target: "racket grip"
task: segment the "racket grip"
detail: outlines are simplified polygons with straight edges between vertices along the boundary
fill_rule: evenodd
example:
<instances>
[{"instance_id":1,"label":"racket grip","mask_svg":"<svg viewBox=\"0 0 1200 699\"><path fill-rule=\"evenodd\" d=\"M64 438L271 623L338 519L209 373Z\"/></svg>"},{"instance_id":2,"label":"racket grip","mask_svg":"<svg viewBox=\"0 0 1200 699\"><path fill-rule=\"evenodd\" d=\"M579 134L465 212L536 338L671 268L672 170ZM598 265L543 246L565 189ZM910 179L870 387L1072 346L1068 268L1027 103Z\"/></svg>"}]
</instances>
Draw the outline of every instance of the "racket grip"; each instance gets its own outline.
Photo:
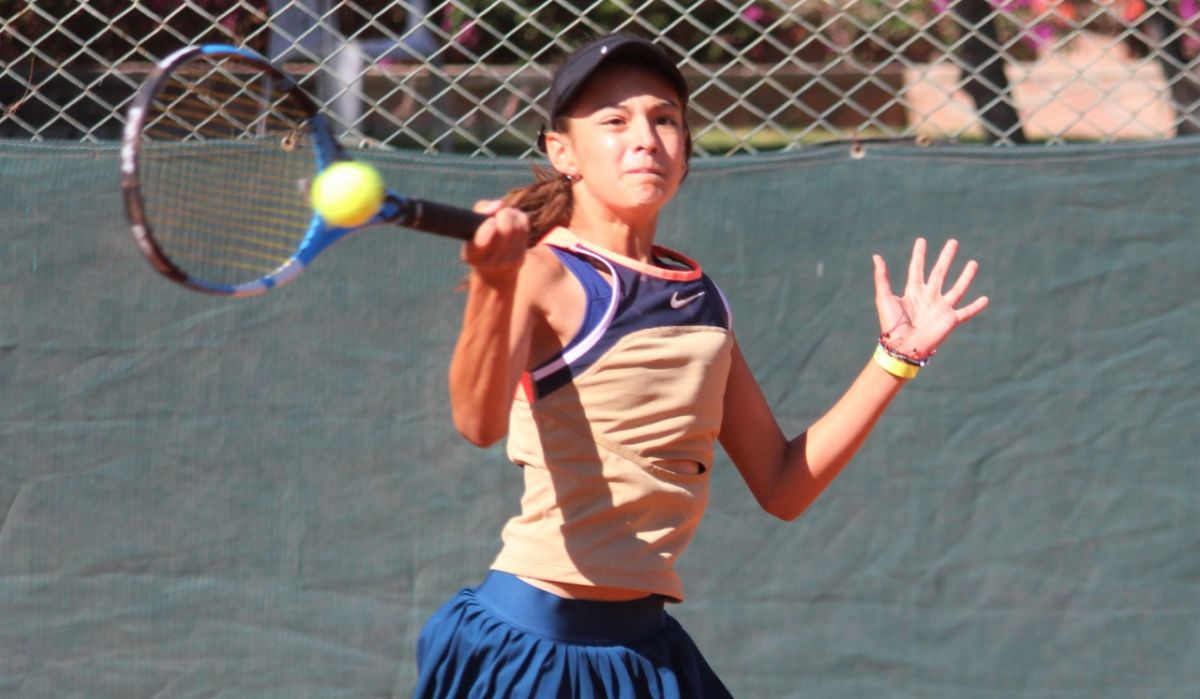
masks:
<instances>
[{"instance_id":1,"label":"racket grip","mask_svg":"<svg viewBox=\"0 0 1200 699\"><path fill-rule=\"evenodd\" d=\"M409 199L406 203L407 216L402 225L425 232L449 237L465 241L472 239L476 230L488 217L470 210L417 199Z\"/></svg>"}]
</instances>

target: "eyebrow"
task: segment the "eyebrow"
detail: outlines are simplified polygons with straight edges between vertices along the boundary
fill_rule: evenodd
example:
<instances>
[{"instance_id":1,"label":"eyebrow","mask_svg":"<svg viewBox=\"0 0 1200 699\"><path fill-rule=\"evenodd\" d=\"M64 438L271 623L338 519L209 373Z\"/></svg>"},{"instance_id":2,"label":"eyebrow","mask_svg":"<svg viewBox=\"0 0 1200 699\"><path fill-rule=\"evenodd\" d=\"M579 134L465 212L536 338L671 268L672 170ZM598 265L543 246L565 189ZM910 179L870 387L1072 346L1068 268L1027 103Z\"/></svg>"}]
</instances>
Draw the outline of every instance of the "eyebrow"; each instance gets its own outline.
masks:
<instances>
[{"instance_id":1,"label":"eyebrow","mask_svg":"<svg viewBox=\"0 0 1200 699\"><path fill-rule=\"evenodd\" d=\"M666 106L681 110L683 109L682 104L676 99L662 99L653 106L658 107ZM618 102L616 103L602 104L596 108L596 112L603 109L623 109L623 102Z\"/></svg>"}]
</instances>

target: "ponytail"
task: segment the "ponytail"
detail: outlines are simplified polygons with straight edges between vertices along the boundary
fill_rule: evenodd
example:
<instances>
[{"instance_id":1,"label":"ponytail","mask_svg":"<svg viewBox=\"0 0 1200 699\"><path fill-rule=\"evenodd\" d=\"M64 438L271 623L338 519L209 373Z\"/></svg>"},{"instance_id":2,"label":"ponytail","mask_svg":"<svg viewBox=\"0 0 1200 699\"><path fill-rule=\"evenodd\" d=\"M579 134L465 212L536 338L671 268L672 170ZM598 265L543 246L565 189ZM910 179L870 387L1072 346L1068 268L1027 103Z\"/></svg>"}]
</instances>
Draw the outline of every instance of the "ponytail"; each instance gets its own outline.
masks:
<instances>
[{"instance_id":1,"label":"ponytail","mask_svg":"<svg viewBox=\"0 0 1200 699\"><path fill-rule=\"evenodd\" d=\"M548 171L535 165L532 169L536 180L529 185L511 190L503 197L503 205L524 211L529 218L530 226L530 248L555 227L569 225L573 208L572 181L569 177L552 171Z\"/></svg>"}]
</instances>

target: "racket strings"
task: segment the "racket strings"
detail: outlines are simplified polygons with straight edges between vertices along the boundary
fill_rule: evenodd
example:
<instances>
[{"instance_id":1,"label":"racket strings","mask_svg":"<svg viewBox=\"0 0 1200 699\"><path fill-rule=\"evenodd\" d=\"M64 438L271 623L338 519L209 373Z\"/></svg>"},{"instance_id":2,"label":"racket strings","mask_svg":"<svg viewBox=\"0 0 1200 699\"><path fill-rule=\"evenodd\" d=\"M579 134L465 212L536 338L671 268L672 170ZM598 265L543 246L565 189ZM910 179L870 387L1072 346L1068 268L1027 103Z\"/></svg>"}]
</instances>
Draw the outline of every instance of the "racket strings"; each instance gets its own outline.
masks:
<instances>
[{"instance_id":1,"label":"racket strings","mask_svg":"<svg viewBox=\"0 0 1200 699\"><path fill-rule=\"evenodd\" d=\"M294 255L305 237L312 215L296 182L312 173L312 165L306 160L292 169L291 177L284 175L291 164L279 162L272 152L267 157L238 149L239 153L214 162L209 158L155 160L152 166L155 195L147 198L147 215L155 223L156 237L167 256L181 265L189 274L212 281L230 283L245 276L244 270L254 270L260 276L283 264Z\"/></svg>"},{"instance_id":2,"label":"racket strings","mask_svg":"<svg viewBox=\"0 0 1200 699\"><path fill-rule=\"evenodd\" d=\"M189 185L190 197L174 203L169 209L185 217L198 219L212 214L209 203L219 198L230 204L243 204L246 208L239 228L254 232L259 240L274 239L286 242L276 243L275 247L286 247L287 241L294 241L297 233L276 227L281 220L289 220L295 211L296 199L305 197L306 177L311 171L306 158L299 169L288 167L294 164L282 159L261 171L262 177L241 182L241 188L231 192L225 179L228 175L228 164L231 159L246 160L245 147L236 148L236 153L207 147L189 152L175 153L162 153L154 150L144 151L143 159L144 167L156 169L163 165L169 168L188 167L195 178ZM262 197L283 192L292 189L295 196L267 199ZM189 160L183 164L170 162L182 156ZM262 157L271 157L274 152L268 151ZM264 177L270 177L271 181L265 182Z\"/></svg>"},{"instance_id":3,"label":"racket strings","mask_svg":"<svg viewBox=\"0 0 1200 699\"><path fill-rule=\"evenodd\" d=\"M252 282L277 270L293 259L305 240L313 215L307 200L307 183L317 169L307 128L308 110L293 97L287 84L262 71L233 60L200 57L179 68L162 83L151 104L141 139L140 183L147 216L162 253L189 276L218 284L235 285Z\"/></svg>"},{"instance_id":4,"label":"racket strings","mask_svg":"<svg viewBox=\"0 0 1200 699\"><path fill-rule=\"evenodd\" d=\"M163 133L170 139L190 136L200 140L248 135L258 137L274 133L295 133L303 130L304 114L284 111L288 103L271 103L254 93L240 92L224 93L206 90L204 86L169 83L162 88L157 106L161 117L151 123L151 135L156 127L164 127Z\"/></svg>"}]
</instances>

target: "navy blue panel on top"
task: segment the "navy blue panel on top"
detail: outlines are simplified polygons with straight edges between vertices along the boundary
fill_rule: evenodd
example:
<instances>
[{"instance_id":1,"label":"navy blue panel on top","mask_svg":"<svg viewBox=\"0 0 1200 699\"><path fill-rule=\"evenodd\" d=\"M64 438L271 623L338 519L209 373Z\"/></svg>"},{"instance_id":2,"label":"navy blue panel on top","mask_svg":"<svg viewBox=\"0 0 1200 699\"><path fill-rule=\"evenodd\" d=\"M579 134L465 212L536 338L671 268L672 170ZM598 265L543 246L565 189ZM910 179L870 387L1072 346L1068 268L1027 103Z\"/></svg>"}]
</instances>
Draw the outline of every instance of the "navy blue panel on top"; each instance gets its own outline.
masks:
<instances>
[{"instance_id":1,"label":"navy blue panel on top","mask_svg":"<svg viewBox=\"0 0 1200 699\"><path fill-rule=\"evenodd\" d=\"M566 384L575 376L583 372L624 337L636 332L653 328L689 326L729 328L730 320L728 310L716 283L703 274L692 280L667 279L643 273L610 260L617 277L618 306L614 317L599 341L570 364L535 381L534 394L541 397ZM611 300L612 286L588 260L585 254L553 247L562 262L583 283L588 299L587 317L583 328L570 342L567 349L573 348L601 321Z\"/></svg>"}]
</instances>

